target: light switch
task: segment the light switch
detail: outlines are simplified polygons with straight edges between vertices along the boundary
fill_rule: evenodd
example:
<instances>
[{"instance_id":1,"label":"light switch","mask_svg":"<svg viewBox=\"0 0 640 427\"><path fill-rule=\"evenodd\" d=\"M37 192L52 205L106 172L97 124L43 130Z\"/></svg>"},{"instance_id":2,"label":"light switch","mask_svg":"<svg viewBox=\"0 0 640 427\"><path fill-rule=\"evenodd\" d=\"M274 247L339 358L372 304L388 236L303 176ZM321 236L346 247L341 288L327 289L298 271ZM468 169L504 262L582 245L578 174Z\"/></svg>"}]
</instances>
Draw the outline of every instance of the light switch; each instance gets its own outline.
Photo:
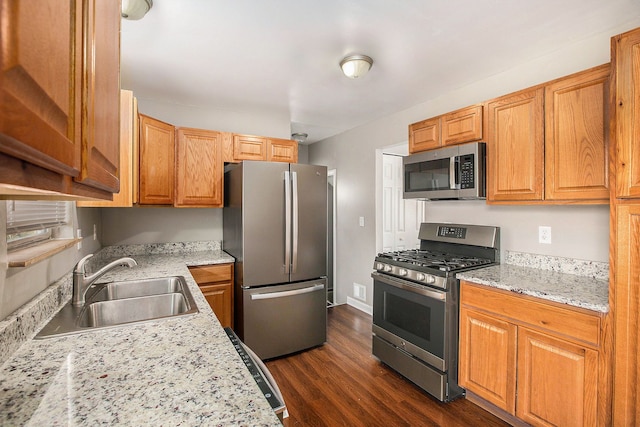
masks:
<instances>
[{"instance_id":1,"label":"light switch","mask_svg":"<svg viewBox=\"0 0 640 427\"><path fill-rule=\"evenodd\" d=\"M364 216L360 216L359 219L359 225L360 227L364 227L365 225L365 220Z\"/></svg>"}]
</instances>

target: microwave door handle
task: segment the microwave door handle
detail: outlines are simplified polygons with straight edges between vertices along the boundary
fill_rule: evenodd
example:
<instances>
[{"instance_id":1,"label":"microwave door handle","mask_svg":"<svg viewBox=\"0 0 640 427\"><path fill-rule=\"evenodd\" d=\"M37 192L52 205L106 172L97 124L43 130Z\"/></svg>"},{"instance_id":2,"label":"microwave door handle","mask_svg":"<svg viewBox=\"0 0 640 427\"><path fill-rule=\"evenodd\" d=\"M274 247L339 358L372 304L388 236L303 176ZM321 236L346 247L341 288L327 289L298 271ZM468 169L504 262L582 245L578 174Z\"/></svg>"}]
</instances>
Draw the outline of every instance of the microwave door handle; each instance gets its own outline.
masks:
<instances>
[{"instance_id":1,"label":"microwave door handle","mask_svg":"<svg viewBox=\"0 0 640 427\"><path fill-rule=\"evenodd\" d=\"M285 171L284 174L285 207L285 240L284 263L284 273L288 275L290 272L291 246L291 184L290 175L289 171Z\"/></svg>"},{"instance_id":2,"label":"microwave door handle","mask_svg":"<svg viewBox=\"0 0 640 427\"><path fill-rule=\"evenodd\" d=\"M453 190L457 189L457 168L456 161L457 157L453 156L448 160L450 160L449 171L449 184L450 182L449 188Z\"/></svg>"}]
</instances>

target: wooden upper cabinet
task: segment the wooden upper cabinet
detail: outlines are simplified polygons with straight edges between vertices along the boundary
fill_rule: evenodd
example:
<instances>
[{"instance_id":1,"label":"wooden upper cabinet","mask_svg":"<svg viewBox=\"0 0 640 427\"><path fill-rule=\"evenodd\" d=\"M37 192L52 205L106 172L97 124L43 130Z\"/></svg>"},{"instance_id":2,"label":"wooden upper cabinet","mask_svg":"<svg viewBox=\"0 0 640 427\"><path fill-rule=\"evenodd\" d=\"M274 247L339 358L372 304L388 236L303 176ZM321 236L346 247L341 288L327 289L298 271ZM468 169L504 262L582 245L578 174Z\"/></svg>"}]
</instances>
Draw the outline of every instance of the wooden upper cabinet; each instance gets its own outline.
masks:
<instances>
[{"instance_id":1,"label":"wooden upper cabinet","mask_svg":"<svg viewBox=\"0 0 640 427\"><path fill-rule=\"evenodd\" d=\"M543 197L544 125L544 89L539 87L518 92L489 101L486 108L487 138L487 202L514 201L541 201Z\"/></svg>"},{"instance_id":2,"label":"wooden upper cabinet","mask_svg":"<svg viewBox=\"0 0 640 427\"><path fill-rule=\"evenodd\" d=\"M267 139L267 161L277 162L296 163L298 162L298 142L293 140L279 139L271 139Z\"/></svg>"},{"instance_id":3,"label":"wooden upper cabinet","mask_svg":"<svg viewBox=\"0 0 640 427\"><path fill-rule=\"evenodd\" d=\"M119 128L120 88L120 19L115 20L111 17L121 14L119 1L86 0L84 13L85 23L84 40L82 100L84 119L82 133L83 152L81 174L75 180L112 193L117 193L119 189Z\"/></svg>"},{"instance_id":4,"label":"wooden upper cabinet","mask_svg":"<svg viewBox=\"0 0 640 427\"><path fill-rule=\"evenodd\" d=\"M482 140L483 136L483 105L475 105L443 115L441 120L442 130L442 145L446 146L469 142Z\"/></svg>"},{"instance_id":5,"label":"wooden upper cabinet","mask_svg":"<svg viewBox=\"0 0 640 427\"><path fill-rule=\"evenodd\" d=\"M449 145L454 145L476 141L480 141L483 137L483 105L475 105L457 110L443 115L418 122L409 126L409 153L415 153Z\"/></svg>"},{"instance_id":6,"label":"wooden upper cabinet","mask_svg":"<svg viewBox=\"0 0 640 427\"><path fill-rule=\"evenodd\" d=\"M235 161L250 160L267 160L267 149L266 138L257 136L234 134L233 137L233 158Z\"/></svg>"},{"instance_id":7,"label":"wooden upper cabinet","mask_svg":"<svg viewBox=\"0 0 640 427\"><path fill-rule=\"evenodd\" d=\"M140 119L139 180L139 204L144 205L172 205L174 200L175 174L175 129L173 125L158 120L141 114Z\"/></svg>"},{"instance_id":8,"label":"wooden upper cabinet","mask_svg":"<svg viewBox=\"0 0 640 427\"><path fill-rule=\"evenodd\" d=\"M249 135L237 134L226 132L221 132L223 159L224 162L240 162L244 160L250 160L280 162L294 163L298 163L298 141Z\"/></svg>"},{"instance_id":9,"label":"wooden upper cabinet","mask_svg":"<svg viewBox=\"0 0 640 427\"><path fill-rule=\"evenodd\" d=\"M635 30L612 38L612 59L615 69L614 84L615 92L615 123L617 123L614 133L616 144L616 182L615 197L620 198L640 198L640 42L640 30Z\"/></svg>"},{"instance_id":10,"label":"wooden upper cabinet","mask_svg":"<svg viewBox=\"0 0 640 427\"><path fill-rule=\"evenodd\" d=\"M223 207L223 176L222 143L218 132L198 129L184 128L178 128L176 136L176 180L175 207Z\"/></svg>"},{"instance_id":11,"label":"wooden upper cabinet","mask_svg":"<svg viewBox=\"0 0 640 427\"><path fill-rule=\"evenodd\" d=\"M139 133L137 103L132 91L126 90L121 90L120 101L120 154L119 165L120 189L118 193L114 194L112 201L96 200L98 201L77 201L77 207L131 207L138 202L138 159Z\"/></svg>"},{"instance_id":12,"label":"wooden upper cabinet","mask_svg":"<svg viewBox=\"0 0 640 427\"><path fill-rule=\"evenodd\" d=\"M24 188L24 195L40 199L43 190L60 193L44 195L50 198L68 198L87 197L109 199L119 186L118 156L120 12L118 2L104 2L96 0L80 0L44 2L34 0L3 1L0 9L2 25L2 43L0 48L0 160L3 168L0 193L7 194L7 184Z\"/></svg>"},{"instance_id":13,"label":"wooden upper cabinet","mask_svg":"<svg viewBox=\"0 0 640 427\"><path fill-rule=\"evenodd\" d=\"M441 125L441 121L440 117L433 118L409 125L409 153L414 153L436 148L441 147L440 131Z\"/></svg>"},{"instance_id":14,"label":"wooden upper cabinet","mask_svg":"<svg viewBox=\"0 0 640 427\"><path fill-rule=\"evenodd\" d=\"M545 200L586 200L608 202L609 196L608 173L608 126L605 126L608 116L607 109L609 93L609 79L610 65L607 64L551 82L545 88Z\"/></svg>"},{"instance_id":15,"label":"wooden upper cabinet","mask_svg":"<svg viewBox=\"0 0 640 427\"><path fill-rule=\"evenodd\" d=\"M81 165L81 118L82 4L81 0L56 2L55 6L43 7L42 1L34 0L3 1L0 9L2 24L2 40L0 50L0 151L57 173L74 177L79 176Z\"/></svg>"}]
</instances>

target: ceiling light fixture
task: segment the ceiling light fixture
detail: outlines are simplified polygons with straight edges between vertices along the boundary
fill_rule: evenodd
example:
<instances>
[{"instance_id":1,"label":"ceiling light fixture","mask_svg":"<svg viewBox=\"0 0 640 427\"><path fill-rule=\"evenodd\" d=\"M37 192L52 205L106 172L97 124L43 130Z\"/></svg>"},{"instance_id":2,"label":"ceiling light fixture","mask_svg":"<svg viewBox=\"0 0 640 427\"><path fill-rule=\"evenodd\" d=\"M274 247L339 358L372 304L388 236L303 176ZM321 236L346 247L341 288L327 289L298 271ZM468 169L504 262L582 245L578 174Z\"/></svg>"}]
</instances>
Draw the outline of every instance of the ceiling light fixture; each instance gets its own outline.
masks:
<instances>
[{"instance_id":1,"label":"ceiling light fixture","mask_svg":"<svg viewBox=\"0 0 640 427\"><path fill-rule=\"evenodd\" d=\"M297 141L299 143L304 143L306 140L308 136L308 134L306 133L293 133L291 136L293 140Z\"/></svg>"},{"instance_id":2,"label":"ceiling light fixture","mask_svg":"<svg viewBox=\"0 0 640 427\"><path fill-rule=\"evenodd\" d=\"M347 77L355 79L361 77L369 71L373 64L373 60L369 56L357 54L355 55L351 55L346 57L340 62L340 66L343 72Z\"/></svg>"},{"instance_id":3,"label":"ceiling light fixture","mask_svg":"<svg viewBox=\"0 0 640 427\"><path fill-rule=\"evenodd\" d=\"M152 8L153 4L153 0L122 0L121 16L126 19L131 20L138 20L144 17L148 11Z\"/></svg>"}]
</instances>

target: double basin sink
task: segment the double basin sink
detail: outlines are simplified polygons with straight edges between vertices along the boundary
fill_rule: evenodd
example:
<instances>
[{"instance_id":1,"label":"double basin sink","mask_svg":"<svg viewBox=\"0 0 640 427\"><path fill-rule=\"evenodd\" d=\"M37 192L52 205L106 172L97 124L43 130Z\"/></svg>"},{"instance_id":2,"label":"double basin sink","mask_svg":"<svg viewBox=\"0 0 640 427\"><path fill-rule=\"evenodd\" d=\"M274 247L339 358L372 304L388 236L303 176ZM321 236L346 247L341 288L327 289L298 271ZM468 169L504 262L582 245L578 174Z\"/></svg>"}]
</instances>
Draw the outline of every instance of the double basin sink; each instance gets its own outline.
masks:
<instances>
[{"instance_id":1,"label":"double basin sink","mask_svg":"<svg viewBox=\"0 0 640 427\"><path fill-rule=\"evenodd\" d=\"M166 277L113 282L91 285L87 291L85 304L81 306L75 306L70 302L65 305L37 335L36 339L76 333L178 316L193 314L199 311L183 276Z\"/></svg>"}]
</instances>

